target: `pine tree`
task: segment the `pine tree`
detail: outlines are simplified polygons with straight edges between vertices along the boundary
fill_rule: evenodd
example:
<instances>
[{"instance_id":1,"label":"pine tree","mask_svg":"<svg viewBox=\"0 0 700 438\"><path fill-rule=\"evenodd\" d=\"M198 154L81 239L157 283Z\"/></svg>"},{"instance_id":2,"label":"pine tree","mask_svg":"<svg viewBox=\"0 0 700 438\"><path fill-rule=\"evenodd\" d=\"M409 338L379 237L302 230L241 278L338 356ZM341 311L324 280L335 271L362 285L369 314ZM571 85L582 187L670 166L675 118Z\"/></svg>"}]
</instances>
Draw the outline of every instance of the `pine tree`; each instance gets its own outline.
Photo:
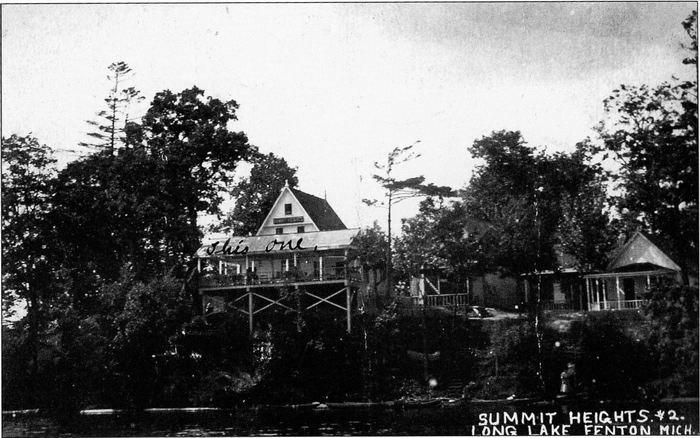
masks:
<instances>
[{"instance_id":1,"label":"pine tree","mask_svg":"<svg viewBox=\"0 0 700 438\"><path fill-rule=\"evenodd\" d=\"M94 139L93 143L83 142L79 144L85 147L106 148L112 151L121 144L125 146L125 132L130 121L129 114L130 105L134 102L139 102L145 98L133 87L120 88L134 76L132 70L124 61L113 63L108 67L109 73L106 78L112 83L108 96L104 100L108 107L97 113L98 120L89 120L85 121L96 130L86 134Z\"/></svg>"}]
</instances>

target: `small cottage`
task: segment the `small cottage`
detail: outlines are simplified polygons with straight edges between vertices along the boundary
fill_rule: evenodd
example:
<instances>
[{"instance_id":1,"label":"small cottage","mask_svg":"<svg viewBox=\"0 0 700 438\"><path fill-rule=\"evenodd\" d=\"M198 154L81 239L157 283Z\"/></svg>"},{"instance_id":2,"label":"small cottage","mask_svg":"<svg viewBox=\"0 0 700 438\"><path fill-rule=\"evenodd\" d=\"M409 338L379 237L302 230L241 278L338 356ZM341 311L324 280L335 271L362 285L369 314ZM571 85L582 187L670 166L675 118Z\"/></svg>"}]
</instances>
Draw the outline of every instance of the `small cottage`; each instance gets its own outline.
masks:
<instances>
[{"instance_id":1,"label":"small cottage","mask_svg":"<svg viewBox=\"0 0 700 438\"><path fill-rule=\"evenodd\" d=\"M615 256L608 265L606 272L589 274L584 276L588 309L593 311L606 310L636 309L641 308L645 300L645 293L652 285L664 278L669 278L679 281L681 268L659 248L640 232L636 232L617 252Z\"/></svg>"}]
</instances>

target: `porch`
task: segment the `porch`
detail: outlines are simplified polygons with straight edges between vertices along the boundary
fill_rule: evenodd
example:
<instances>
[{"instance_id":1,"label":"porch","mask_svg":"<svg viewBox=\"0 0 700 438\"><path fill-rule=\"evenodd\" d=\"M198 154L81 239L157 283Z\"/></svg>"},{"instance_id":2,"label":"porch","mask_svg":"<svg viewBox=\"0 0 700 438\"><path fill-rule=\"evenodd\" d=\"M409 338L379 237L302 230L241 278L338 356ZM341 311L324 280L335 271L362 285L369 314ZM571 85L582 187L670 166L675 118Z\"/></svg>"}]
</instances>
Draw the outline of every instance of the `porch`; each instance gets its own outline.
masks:
<instances>
[{"instance_id":1,"label":"porch","mask_svg":"<svg viewBox=\"0 0 700 438\"><path fill-rule=\"evenodd\" d=\"M237 288L293 285L307 285L329 283L357 282L361 280L358 268L354 265L348 266L344 252L326 252L319 254L292 253L263 256L227 257L204 259L198 259L199 287L200 291Z\"/></svg>"},{"instance_id":2,"label":"porch","mask_svg":"<svg viewBox=\"0 0 700 438\"><path fill-rule=\"evenodd\" d=\"M676 273L670 270L648 270L646 271L616 272L589 274L584 276L588 309L592 311L619 310L636 310L644 307L647 301L646 294L652 285L656 284L663 278L673 277Z\"/></svg>"},{"instance_id":3,"label":"porch","mask_svg":"<svg viewBox=\"0 0 700 438\"><path fill-rule=\"evenodd\" d=\"M432 276L423 273L418 277L412 277L409 285L411 304L413 306L440 307L449 308L454 308L465 307L471 304L469 293L459 293L460 288L454 283L448 282L446 278L441 278L439 271L436 275Z\"/></svg>"},{"instance_id":4,"label":"porch","mask_svg":"<svg viewBox=\"0 0 700 438\"><path fill-rule=\"evenodd\" d=\"M469 294L461 294L439 294L433 295L411 296L412 304L416 306L439 307L453 308L456 307L465 307L469 305Z\"/></svg>"}]
</instances>

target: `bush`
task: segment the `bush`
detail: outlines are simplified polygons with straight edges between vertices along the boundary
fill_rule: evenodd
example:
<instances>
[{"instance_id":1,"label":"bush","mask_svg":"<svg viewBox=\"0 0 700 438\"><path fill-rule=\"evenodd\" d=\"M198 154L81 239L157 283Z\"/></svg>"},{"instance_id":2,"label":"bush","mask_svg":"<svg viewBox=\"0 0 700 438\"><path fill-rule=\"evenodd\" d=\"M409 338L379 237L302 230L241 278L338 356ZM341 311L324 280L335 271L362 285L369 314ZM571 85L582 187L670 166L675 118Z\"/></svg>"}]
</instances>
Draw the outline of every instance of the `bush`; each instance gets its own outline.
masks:
<instances>
[{"instance_id":1,"label":"bush","mask_svg":"<svg viewBox=\"0 0 700 438\"><path fill-rule=\"evenodd\" d=\"M634 399L641 396L640 387L653 376L654 364L651 359L649 350L645 342L646 334L644 319L634 313L624 312L602 312L597 314L590 313L581 328L579 335L577 370L580 385L595 399Z\"/></svg>"},{"instance_id":2,"label":"bush","mask_svg":"<svg viewBox=\"0 0 700 438\"><path fill-rule=\"evenodd\" d=\"M645 310L646 315L651 326L651 332L648 341L648 345L655 359L655 366L658 370L657 379L649 386L657 396L698 396L698 353L699 349L698 340L698 288L671 284L661 284L651 290L651 299Z\"/></svg>"}]
</instances>

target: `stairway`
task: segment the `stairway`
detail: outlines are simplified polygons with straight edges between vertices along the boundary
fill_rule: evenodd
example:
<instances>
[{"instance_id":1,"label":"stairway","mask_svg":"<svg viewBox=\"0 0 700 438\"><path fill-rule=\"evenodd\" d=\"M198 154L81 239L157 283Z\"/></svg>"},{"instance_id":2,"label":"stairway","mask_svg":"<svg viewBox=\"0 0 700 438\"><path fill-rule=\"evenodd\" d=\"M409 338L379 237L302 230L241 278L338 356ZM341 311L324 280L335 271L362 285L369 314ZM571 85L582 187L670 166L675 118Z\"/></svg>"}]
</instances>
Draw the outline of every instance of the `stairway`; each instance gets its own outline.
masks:
<instances>
[{"instance_id":1,"label":"stairway","mask_svg":"<svg viewBox=\"0 0 700 438\"><path fill-rule=\"evenodd\" d=\"M458 399L462 398L463 394L463 389L465 385L464 381L458 377L453 377L449 382L443 392L445 397L453 399Z\"/></svg>"}]
</instances>

